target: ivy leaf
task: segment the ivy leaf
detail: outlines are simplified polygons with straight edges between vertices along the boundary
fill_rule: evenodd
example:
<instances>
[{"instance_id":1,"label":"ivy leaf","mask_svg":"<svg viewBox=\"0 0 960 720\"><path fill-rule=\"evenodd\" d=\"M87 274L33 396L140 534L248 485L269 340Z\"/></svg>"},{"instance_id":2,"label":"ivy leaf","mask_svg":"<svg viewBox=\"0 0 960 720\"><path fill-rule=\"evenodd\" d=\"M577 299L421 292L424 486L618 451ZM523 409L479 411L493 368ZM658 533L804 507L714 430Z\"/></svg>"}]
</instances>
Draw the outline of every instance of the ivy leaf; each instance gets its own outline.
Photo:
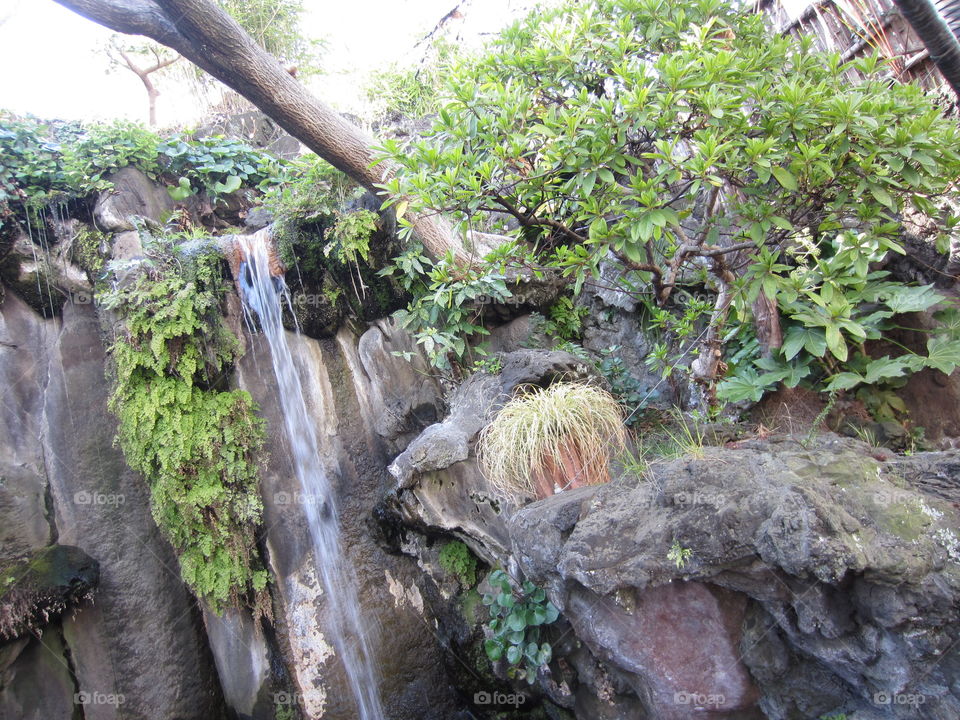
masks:
<instances>
[{"instance_id":1,"label":"ivy leaf","mask_svg":"<svg viewBox=\"0 0 960 720\"><path fill-rule=\"evenodd\" d=\"M484 648L488 658L493 662L499 661L503 653L503 645L498 641L494 639L487 639L484 644Z\"/></svg>"},{"instance_id":2,"label":"ivy leaf","mask_svg":"<svg viewBox=\"0 0 960 720\"><path fill-rule=\"evenodd\" d=\"M516 665L521 660L522 656L522 649L518 646L510 646L507 650L506 657L508 661L511 665Z\"/></svg>"}]
</instances>

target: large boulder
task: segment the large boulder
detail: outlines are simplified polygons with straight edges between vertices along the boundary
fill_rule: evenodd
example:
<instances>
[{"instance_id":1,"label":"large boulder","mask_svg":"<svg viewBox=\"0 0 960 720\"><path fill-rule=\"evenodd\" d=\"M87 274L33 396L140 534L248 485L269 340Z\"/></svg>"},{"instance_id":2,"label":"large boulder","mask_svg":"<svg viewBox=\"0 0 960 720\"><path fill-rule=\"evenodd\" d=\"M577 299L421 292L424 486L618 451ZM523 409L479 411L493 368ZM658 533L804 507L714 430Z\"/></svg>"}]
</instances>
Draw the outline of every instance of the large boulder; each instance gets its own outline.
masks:
<instances>
[{"instance_id":1,"label":"large boulder","mask_svg":"<svg viewBox=\"0 0 960 720\"><path fill-rule=\"evenodd\" d=\"M118 170L107 178L113 185L113 189L102 192L98 198L94 208L94 219L98 229L107 232L119 232L135 230L134 219L140 216L160 223L173 211L175 204L165 187L158 185L137 168L129 166Z\"/></svg>"},{"instance_id":2,"label":"large boulder","mask_svg":"<svg viewBox=\"0 0 960 720\"><path fill-rule=\"evenodd\" d=\"M528 577L542 584L593 653L623 673L650 718L720 717L745 718L758 707L770 718L811 718L836 711L860 718L954 718L960 716L960 623L960 542L956 530L960 517L956 505L911 486L903 478L915 461L923 464L922 474L932 474L928 459L882 462L864 444L829 436L810 450L790 441L749 443L737 449L706 449L703 457L653 464L644 477L623 477L601 488L586 488L540 501L517 512L509 526L514 554ZM942 468L956 467L957 457L937 456Z\"/></svg>"}]
</instances>

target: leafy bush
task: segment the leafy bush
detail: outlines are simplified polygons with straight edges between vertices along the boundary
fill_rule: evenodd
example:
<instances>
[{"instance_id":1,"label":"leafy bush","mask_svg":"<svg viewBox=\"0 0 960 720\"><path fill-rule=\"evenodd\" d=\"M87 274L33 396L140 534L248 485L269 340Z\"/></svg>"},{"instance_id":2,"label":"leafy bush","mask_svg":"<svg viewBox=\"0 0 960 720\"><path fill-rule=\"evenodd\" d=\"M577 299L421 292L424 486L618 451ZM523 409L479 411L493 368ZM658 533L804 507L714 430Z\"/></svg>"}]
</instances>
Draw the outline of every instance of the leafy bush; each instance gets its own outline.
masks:
<instances>
[{"instance_id":1,"label":"leafy bush","mask_svg":"<svg viewBox=\"0 0 960 720\"><path fill-rule=\"evenodd\" d=\"M711 387L722 377L724 341L734 354L753 339L751 331L725 328L732 307L741 322L754 302L764 302L785 321L791 373L806 365L820 367L811 380L817 388L849 386L854 371L869 385L885 378L891 366L857 369L862 355L846 349L887 330L866 304L881 303L880 313L929 304L918 293L894 291L870 266L889 253L900 253L901 215L915 213L940 219L940 248L957 221L939 206L960 173L959 129L917 87L890 82L875 56L844 64L838 54L817 52L810 41L770 35L761 17L719 0L592 0L541 10L503 32L487 55L450 69L445 103L430 136L408 148L387 139L382 152L402 168L385 186L410 231L409 215L447 211L464 231L485 213L510 216L517 227L509 233L516 241L498 257L499 265L532 272L558 268L577 290L600 278L600 262L615 262L623 271L618 285L645 304L647 312L671 315L658 361L667 375L683 367ZM926 361L899 361L896 372L912 372L923 363L952 369L957 349L952 340L934 339ZM676 302L681 289L698 299L701 321L687 344L674 333L690 305ZM443 305L452 325L432 325L435 334L452 346L460 318ZM761 344L740 365L746 369L765 352ZM849 81L850 70L862 72L864 81ZM469 285L457 289L469 301Z\"/></svg>"},{"instance_id":2,"label":"leafy bush","mask_svg":"<svg viewBox=\"0 0 960 720\"><path fill-rule=\"evenodd\" d=\"M488 625L491 635L485 642L485 651L492 663L504 659L509 663L511 676L523 678L531 685L535 682L538 668L550 662L552 655L552 646L547 642L542 642L541 629L557 620L560 611L547 599L544 590L527 581L515 589L509 576L500 569L492 571L487 580L493 592L483 594L482 603L488 607L490 618Z\"/></svg>"},{"instance_id":3,"label":"leafy bush","mask_svg":"<svg viewBox=\"0 0 960 720\"><path fill-rule=\"evenodd\" d=\"M521 388L517 397L505 404L491 423L483 429L478 444L478 456L485 475L500 494L517 501L537 495L538 487L549 481L551 493L555 479L563 487L603 482L609 478L607 467L611 450L622 449L625 439L622 409L612 396L600 388L581 383L558 382L545 389L534 387Z\"/></svg>"},{"instance_id":4,"label":"leafy bush","mask_svg":"<svg viewBox=\"0 0 960 720\"><path fill-rule=\"evenodd\" d=\"M504 300L512 295L502 266L492 257L485 263L468 265L458 262L451 253L435 262L427 257L419 244L414 244L403 252L389 265L380 271L381 276L397 278L404 289L412 293L415 299L406 310L397 311L396 316L400 326L411 332L417 344L422 347L432 365L444 372L452 373L454 365L462 363L471 351L468 341L490 333L480 321L486 303ZM473 352L483 355L483 350L474 348Z\"/></svg>"},{"instance_id":5,"label":"leafy bush","mask_svg":"<svg viewBox=\"0 0 960 720\"><path fill-rule=\"evenodd\" d=\"M171 193L178 201L203 190L214 200L243 186L264 189L286 177L287 164L240 141L218 137L195 139L177 137L164 139L136 124L120 121L104 124L83 125L76 123L51 122L0 112L0 220L5 220L24 208L86 196L112 187L106 176L123 167L134 166L153 179L174 182Z\"/></svg>"},{"instance_id":6,"label":"leafy bush","mask_svg":"<svg viewBox=\"0 0 960 720\"><path fill-rule=\"evenodd\" d=\"M457 578L461 585L466 589L476 584L477 560L465 543L455 540L445 544L439 554L439 563L444 570Z\"/></svg>"},{"instance_id":7,"label":"leafy bush","mask_svg":"<svg viewBox=\"0 0 960 720\"><path fill-rule=\"evenodd\" d=\"M263 511L258 490L257 458L262 451L263 427L251 398L245 391L220 389L238 349L236 340L221 321L222 286L219 256L213 251L183 257L173 246L149 246L149 260L138 267L125 268L125 283L99 295L99 302L119 315L122 323L110 350L114 388L109 405L119 420L118 440L129 465L143 474L150 485L153 517L179 554L182 577L198 596L205 597L218 612L226 603L255 602L269 578L257 554L256 531Z\"/></svg>"},{"instance_id":8,"label":"leafy bush","mask_svg":"<svg viewBox=\"0 0 960 720\"><path fill-rule=\"evenodd\" d=\"M194 139L170 138L159 143L154 150L160 154L164 172L179 179L180 195L174 195L179 199L194 192L205 191L213 198L236 191L242 186L254 187L263 190L281 181L283 174L283 162L269 155L254 149L240 141L219 136Z\"/></svg>"}]
</instances>

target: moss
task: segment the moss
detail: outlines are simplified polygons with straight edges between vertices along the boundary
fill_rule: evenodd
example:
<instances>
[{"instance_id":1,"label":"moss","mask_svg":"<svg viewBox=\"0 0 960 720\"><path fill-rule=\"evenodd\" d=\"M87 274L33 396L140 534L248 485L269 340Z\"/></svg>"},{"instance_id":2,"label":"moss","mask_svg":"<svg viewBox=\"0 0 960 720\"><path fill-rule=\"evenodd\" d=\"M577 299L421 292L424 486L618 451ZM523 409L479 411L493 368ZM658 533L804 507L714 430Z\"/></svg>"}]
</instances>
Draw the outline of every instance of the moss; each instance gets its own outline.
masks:
<instances>
[{"instance_id":1,"label":"moss","mask_svg":"<svg viewBox=\"0 0 960 720\"><path fill-rule=\"evenodd\" d=\"M100 303L118 313L123 323L110 349L114 389L109 404L119 419L118 439L128 464L145 475L151 487L151 505L154 519L178 552L183 580L217 612L226 604L248 603L256 609L267 608L263 593L268 576L257 551L256 536L263 512L258 486L257 460L262 450L264 431L253 401L246 392L221 390L238 351L238 343L222 322L221 309L223 290L219 257L212 251L179 252L176 246L162 243L145 248L149 259L121 288L100 294Z\"/></svg>"},{"instance_id":2,"label":"moss","mask_svg":"<svg viewBox=\"0 0 960 720\"><path fill-rule=\"evenodd\" d=\"M72 261L87 273L90 280L94 283L103 272L109 250L106 235L87 225L81 225L78 230L73 240L72 253Z\"/></svg>"},{"instance_id":3,"label":"moss","mask_svg":"<svg viewBox=\"0 0 960 720\"><path fill-rule=\"evenodd\" d=\"M469 588L475 585L477 581L477 560L468 547L462 542L458 540L454 540L445 544L439 554L439 563L446 572L456 577L459 583L465 588Z\"/></svg>"},{"instance_id":4,"label":"moss","mask_svg":"<svg viewBox=\"0 0 960 720\"><path fill-rule=\"evenodd\" d=\"M0 638L13 639L29 632L38 632L53 617L89 598L99 582L99 564L79 548L61 545L53 545L39 550L27 557L0 568Z\"/></svg>"}]
</instances>

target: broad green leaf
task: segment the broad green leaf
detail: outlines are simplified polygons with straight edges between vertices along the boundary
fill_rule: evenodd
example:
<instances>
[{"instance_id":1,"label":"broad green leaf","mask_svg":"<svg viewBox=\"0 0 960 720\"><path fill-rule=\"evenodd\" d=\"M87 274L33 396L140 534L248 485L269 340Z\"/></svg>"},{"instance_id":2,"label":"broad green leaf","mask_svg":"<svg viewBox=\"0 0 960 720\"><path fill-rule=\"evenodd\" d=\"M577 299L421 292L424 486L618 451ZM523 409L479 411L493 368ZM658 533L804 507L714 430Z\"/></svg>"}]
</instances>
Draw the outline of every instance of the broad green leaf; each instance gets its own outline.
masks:
<instances>
[{"instance_id":1,"label":"broad green leaf","mask_svg":"<svg viewBox=\"0 0 960 720\"><path fill-rule=\"evenodd\" d=\"M960 340L952 340L946 337L933 337L928 340L927 345L928 355L926 359L926 365L949 375L960 363Z\"/></svg>"},{"instance_id":2,"label":"broad green leaf","mask_svg":"<svg viewBox=\"0 0 960 720\"><path fill-rule=\"evenodd\" d=\"M828 383L826 387L827 391L833 391L846 390L855 387L866 380L861 374L853 372L842 372L833 376Z\"/></svg>"},{"instance_id":3,"label":"broad green leaf","mask_svg":"<svg viewBox=\"0 0 960 720\"><path fill-rule=\"evenodd\" d=\"M795 176L788 170L779 166L773 166L771 170L778 183L787 190L795 191L799 188Z\"/></svg>"}]
</instances>

